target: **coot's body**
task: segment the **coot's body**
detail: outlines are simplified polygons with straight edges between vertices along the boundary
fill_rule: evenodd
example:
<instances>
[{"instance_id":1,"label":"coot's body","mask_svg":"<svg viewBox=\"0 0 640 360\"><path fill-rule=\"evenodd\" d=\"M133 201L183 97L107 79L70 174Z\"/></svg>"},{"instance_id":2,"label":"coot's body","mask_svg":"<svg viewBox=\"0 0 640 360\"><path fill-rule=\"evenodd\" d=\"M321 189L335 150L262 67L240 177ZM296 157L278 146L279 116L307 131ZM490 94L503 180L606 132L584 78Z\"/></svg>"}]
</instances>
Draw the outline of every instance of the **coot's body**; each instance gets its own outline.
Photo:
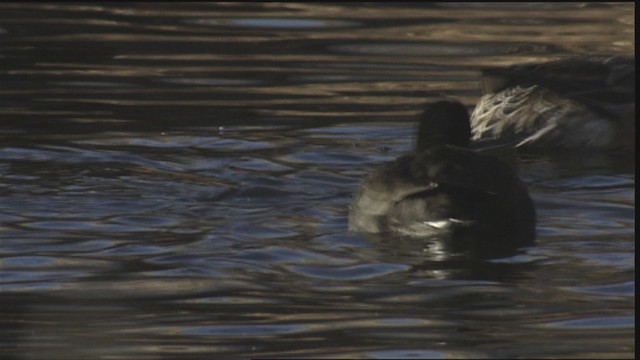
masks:
<instances>
[{"instance_id":1,"label":"coot's body","mask_svg":"<svg viewBox=\"0 0 640 360\"><path fill-rule=\"evenodd\" d=\"M427 106L419 125L416 151L383 165L365 178L354 196L349 215L349 230L372 233L387 233L415 237L443 236L449 238L454 249L480 252L498 249L511 250L533 242L535 235L535 211L527 191L514 170L498 159L476 153L466 148L469 141L469 118L466 108L457 101L441 101Z\"/></svg>"}]
</instances>

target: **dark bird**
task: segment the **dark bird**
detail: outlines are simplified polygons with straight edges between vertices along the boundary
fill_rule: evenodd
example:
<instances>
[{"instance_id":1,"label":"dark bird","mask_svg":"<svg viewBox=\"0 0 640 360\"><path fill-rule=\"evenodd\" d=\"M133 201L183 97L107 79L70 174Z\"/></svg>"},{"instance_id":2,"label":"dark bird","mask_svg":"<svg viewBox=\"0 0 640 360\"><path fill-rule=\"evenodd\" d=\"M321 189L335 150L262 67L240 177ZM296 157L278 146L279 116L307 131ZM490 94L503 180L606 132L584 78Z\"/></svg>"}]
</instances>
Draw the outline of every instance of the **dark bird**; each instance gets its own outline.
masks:
<instances>
[{"instance_id":1,"label":"dark bird","mask_svg":"<svg viewBox=\"0 0 640 360\"><path fill-rule=\"evenodd\" d=\"M533 243L535 236L535 210L526 188L512 168L496 158L471 151L467 148L470 140L470 124L467 109L458 101L444 100L427 105L419 120L415 151L383 165L365 178L353 198L349 214L349 230L368 233L386 233L414 237L443 236L449 238L451 249L476 253L507 253L519 247Z\"/></svg>"}]
</instances>

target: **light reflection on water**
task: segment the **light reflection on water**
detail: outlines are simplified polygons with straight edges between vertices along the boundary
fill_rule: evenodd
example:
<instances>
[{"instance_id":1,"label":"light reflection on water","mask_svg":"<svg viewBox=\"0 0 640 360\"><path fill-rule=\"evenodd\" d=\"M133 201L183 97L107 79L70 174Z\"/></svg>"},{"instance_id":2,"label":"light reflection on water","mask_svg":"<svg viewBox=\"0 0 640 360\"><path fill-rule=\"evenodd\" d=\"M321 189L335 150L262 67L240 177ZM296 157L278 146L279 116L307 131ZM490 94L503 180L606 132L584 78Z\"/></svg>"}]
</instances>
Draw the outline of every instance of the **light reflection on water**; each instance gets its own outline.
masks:
<instances>
[{"instance_id":1,"label":"light reflection on water","mask_svg":"<svg viewBox=\"0 0 640 360\"><path fill-rule=\"evenodd\" d=\"M242 28L247 28L258 27L274 29L282 28L305 29L311 29L315 28L324 29L336 27L343 27L356 26L356 23L346 21L302 19L280 18L251 18L219 19L198 19L190 20L188 23L199 25L220 26L230 26Z\"/></svg>"},{"instance_id":2,"label":"light reflection on water","mask_svg":"<svg viewBox=\"0 0 640 360\"><path fill-rule=\"evenodd\" d=\"M347 205L360 179L373 165L396 157L412 147L413 116L425 101L440 96L457 97L471 107L478 97L477 83L481 67L550 59L560 55L594 53L629 54L634 52L634 4L382 4L230 3L78 5L0 3L0 46L6 64L0 70L0 199L2 351L19 358L163 357L180 359L212 356L373 357L630 357L634 356L635 244L635 160L605 155L557 156L522 154L512 160L531 192L538 214L538 242L511 257L493 260L469 259L452 254L438 244L350 234L346 230Z\"/></svg>"}]
</instances>

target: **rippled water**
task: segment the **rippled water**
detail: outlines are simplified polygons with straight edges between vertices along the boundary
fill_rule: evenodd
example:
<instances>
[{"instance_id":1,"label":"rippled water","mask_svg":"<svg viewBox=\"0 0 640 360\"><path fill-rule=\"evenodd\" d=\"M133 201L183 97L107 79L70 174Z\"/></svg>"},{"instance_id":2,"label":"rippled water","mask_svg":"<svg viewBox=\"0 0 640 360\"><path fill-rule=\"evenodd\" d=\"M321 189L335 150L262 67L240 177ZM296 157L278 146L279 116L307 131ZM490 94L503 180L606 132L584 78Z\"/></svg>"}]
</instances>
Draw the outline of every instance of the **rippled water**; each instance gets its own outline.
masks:
<instances>
[{"instance_id":1,"label":"rippled water","mask_svg":"<svg viewBox=\"0 0 640 360\"><path fill-rule=\"evenodd\" d=\"M426 101L442 95L460 99L471 108L479 96L479 72L482 67L550 59L571 54L634 54L635 4L332 3L182 3L86 4L0 3L0 158L1 316L0 352L8 358L29 359L52 358L183 359L209 357L358 357L370 358L475 357L633 357L635 353L635 160L596 154L519 154L511 159L528 185L538 212L537 244L507 258L488 260L462 258L428 248L429 244L347 233L347 205L361 177L375 164L398 156L412 147L413 117Z\"/></svg>"}]
</instances>

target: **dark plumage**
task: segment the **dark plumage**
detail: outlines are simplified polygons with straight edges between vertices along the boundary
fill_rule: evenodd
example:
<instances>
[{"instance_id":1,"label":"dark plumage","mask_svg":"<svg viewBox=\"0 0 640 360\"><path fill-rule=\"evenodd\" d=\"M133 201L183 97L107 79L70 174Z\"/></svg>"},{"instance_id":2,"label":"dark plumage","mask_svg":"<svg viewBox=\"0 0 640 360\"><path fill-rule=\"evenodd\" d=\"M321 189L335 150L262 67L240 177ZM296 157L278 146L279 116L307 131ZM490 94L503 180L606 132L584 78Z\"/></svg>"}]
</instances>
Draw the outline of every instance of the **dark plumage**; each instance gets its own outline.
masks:
<instances>
[{"instance_id":1,"label":"dark plumage","mask_svg":"<svg viewBox=\"0 0 640 360\"><path fill-rule=\"evenodd\" d=\"M354 195L349 214L349 230L372 233L391 233L415 237L444 236L451 239L451 244L455 250L481 252L498 249L508 251L533 242L535 235L535 210L526 189L513 169L498 159L476 153L466 148L469 141L470 129L468 112L462 104L456 101L446 100L429 104L420 119L416 142L416 151L385 164L366 177Z\"/></svg>"}]
</instances>

